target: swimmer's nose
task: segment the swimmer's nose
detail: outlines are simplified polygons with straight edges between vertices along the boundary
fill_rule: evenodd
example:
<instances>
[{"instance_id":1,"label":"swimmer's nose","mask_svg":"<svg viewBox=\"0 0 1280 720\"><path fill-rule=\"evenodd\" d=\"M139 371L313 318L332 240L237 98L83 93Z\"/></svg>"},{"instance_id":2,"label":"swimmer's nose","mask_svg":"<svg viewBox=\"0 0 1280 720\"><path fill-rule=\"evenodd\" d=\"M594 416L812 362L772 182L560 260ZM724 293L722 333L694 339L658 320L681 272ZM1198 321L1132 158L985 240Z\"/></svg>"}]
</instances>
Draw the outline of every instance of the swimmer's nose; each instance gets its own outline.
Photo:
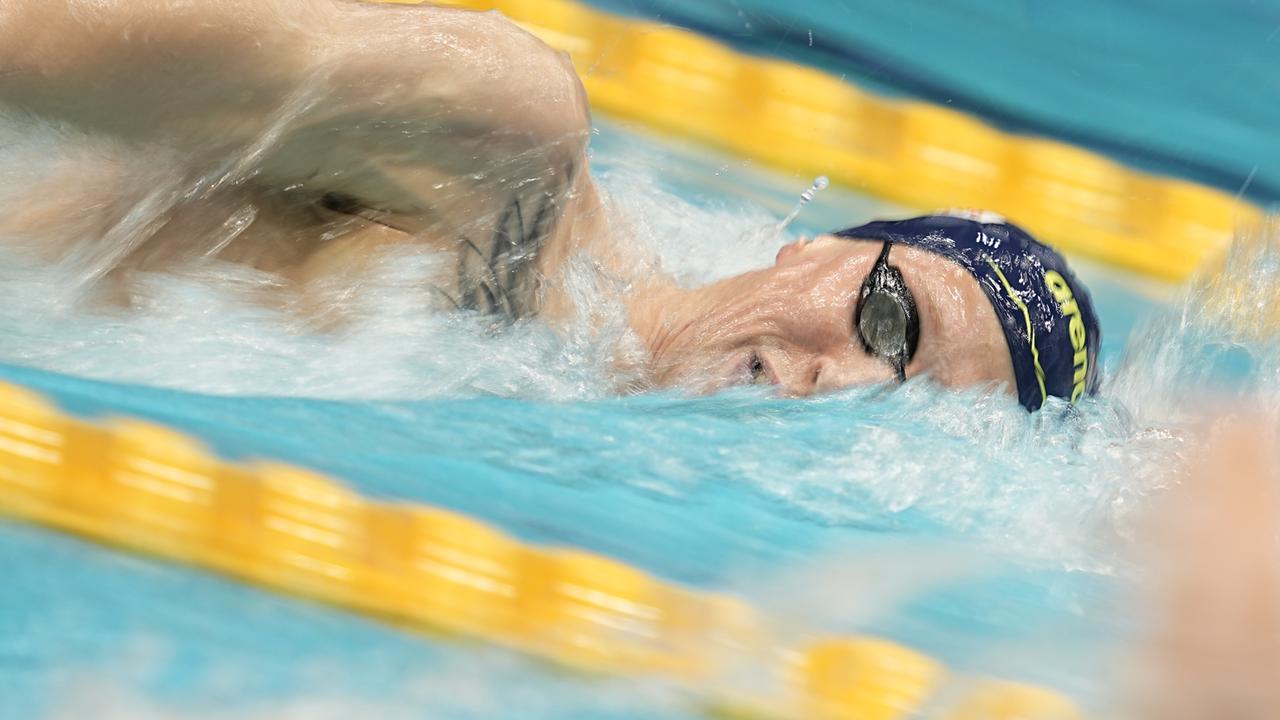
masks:
<instances>
[{"instance_id":1,"label":"swimmer's nose","mask_svg":"<svg viewBox=\"0 0 1280 720\"><path fill-rule=\"evenodd\" d=\"M880 372L879 368L864 362L864 358L848 359L842 362L830 356L821 356L814 359L808 368L807 372L801 379L801 387L797 395L813 395L834 392L854 385L873 384L888 379L889 371Z\"/></svg>"},{"instance_id":2,"label":"swimmer's nose","mask_svg":"<svg viewBox=\"0 0 1280 720\"><path fill-rule=\"evenodd\" d=\"M791 393L797 396L809 396L839 389L834 386L840 373L836 363L828 357L817 357L806 367L802 367L799 376L795 379L795 383L789 389Z\"/></svg>"},{"instance_id":3,"label":"swimmer's nose","mask_svg":"<svg viewBox=\"0 0 1280 720\"><path fill-rule=\"evenodd\" d=\"M808 243L807 239L802 239L787 244L780 248L775 257L775 264L780 265L803 250Z\"/></svg>"},{"instance_id":4,"label":"swimmer's nose","mask_svg":"<svg viewBox=\"0 0 1280 720\"><path fill-rule=\"evenodd\" d=\"M845 375L838 363L827 357L821 357L815 360L812 370L812 394L819 394L836 391L844 387L849 383L844 377Z\"/></svg>"}]
</instances>

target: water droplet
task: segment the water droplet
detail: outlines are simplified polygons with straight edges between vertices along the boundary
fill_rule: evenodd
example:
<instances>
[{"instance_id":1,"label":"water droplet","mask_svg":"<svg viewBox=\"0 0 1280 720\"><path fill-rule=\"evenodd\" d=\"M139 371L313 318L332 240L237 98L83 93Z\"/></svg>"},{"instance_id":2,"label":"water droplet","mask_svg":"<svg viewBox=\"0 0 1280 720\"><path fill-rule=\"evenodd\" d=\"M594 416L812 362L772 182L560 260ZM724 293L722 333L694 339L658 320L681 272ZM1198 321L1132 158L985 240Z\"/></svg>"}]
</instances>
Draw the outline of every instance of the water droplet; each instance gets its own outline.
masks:
<instances>
[{"instance_id":1,"label":"water droplet","mask_svg":"<svg viewBox=\"0 0 1280 720\"><path fill-rule=\"evenodd\" d=\"M798 201L789 215L780 222L776 227L776 232L780 234L797 218L804 206L811 202L818 192L820 192L829 186L829 179L825 176L818 176L814 180L809 188L802 192Z\"/></svg>"}]
</instances>

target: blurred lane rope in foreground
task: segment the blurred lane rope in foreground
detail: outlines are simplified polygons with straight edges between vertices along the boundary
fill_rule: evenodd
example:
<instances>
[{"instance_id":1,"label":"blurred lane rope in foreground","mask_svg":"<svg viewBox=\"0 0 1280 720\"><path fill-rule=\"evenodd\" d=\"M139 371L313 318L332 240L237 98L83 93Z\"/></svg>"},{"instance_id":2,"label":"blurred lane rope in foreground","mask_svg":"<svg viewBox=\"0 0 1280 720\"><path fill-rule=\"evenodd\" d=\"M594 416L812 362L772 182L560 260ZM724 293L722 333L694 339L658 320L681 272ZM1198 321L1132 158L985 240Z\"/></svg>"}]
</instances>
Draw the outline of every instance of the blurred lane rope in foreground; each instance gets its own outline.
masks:
<instances>
[{"instance_id":1,"label":"blurred lane rope in foreground","mask_svg":"<svg viewBox=\"0 0 1280 720\"><path fill-rule=\"evenodd\" d=\"M1054 692L1025 685L950 675L940 663L912 649L871 637L814 637L801 647L787 647L771 638L768 622L737 598L682 588L607 558L574 549L533 547L461 514L429 507L372 501L317 473L273 463L235 464L216 459L200 442L172 430L130 419L97 424L66 415L35 392L0 383L0 513L123 548L206 569L266 587L423 630L483 639L585 671L668 679L689 686L710 710L769 716L891 720L924 712L956 719L1063 720L1080 717L1072 703Z\"/></svg>"}]
</instances>

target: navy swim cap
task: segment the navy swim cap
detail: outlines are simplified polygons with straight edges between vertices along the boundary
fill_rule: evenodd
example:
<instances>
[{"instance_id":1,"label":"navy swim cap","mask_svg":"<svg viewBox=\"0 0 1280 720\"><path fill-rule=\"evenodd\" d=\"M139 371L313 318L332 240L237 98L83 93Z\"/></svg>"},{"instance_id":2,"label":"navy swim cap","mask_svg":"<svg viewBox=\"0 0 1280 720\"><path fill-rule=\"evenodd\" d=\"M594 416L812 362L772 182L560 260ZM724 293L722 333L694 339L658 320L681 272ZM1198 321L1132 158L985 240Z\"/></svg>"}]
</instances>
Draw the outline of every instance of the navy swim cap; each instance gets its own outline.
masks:
<instances>
[{"instance_id":1,"label":"navy swim cap","mask_svg":"<svg viewBox=\"0 0 1280 720\"><path fill-rule=\"evenodd\" d=\"M1020 403L1029 410L1037 410L1050 395L1077 401L1083 394L1094 392L1098 383L1097 358L1101 332L1088 293L1060 254L994 213L957 212L896 221L875 222L833 233L842 238L885 241L924 249L956 262L973 275L990 300L1002 325L1011 356Z\"/></svg>"}]
</instances>

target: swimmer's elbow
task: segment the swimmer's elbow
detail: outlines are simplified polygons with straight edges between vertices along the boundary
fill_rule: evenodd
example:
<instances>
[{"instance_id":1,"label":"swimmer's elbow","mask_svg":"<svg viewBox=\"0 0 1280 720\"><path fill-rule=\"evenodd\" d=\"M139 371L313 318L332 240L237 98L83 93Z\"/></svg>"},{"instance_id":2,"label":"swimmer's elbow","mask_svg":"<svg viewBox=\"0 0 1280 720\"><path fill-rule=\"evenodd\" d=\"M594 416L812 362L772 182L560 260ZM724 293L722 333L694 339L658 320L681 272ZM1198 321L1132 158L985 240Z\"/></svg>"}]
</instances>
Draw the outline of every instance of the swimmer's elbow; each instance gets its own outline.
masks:
<instances>
[{"instance_id":1,"label":"swimmer's elbow","mask_svg":"<svg viewBox=\"0 0 1280 720\"><path fill-rule=\"evenodd\" d=\"M461 136L493 141L480 152L525 153L547 160L583 154L590 129L585 89L566 56L496 12L481 12L441 7L352 3L342 5L326 46L326 60L345 96L363 106L399 107Z\"/></svg>"},{"instance_id":2,"label":"swimmer's elbow","mask_svg":"<svg viewBox=\"0 0 1280 720\"><path fill-rule=\"evenodd\" d=\"M546 101L535 115L531 131L538 137L576 152L584 150L590 133L590 114L585 90L566 54L556 53L554 66L548 67L548 72L553 75L545 81L549 84Z\"/></svg>"},{"instance_id":3,"label":"swimmer's elbow","mask_svg":"<svg viewBox=\"0 0 1280 720\"><path fill-rule=\"evenodd\" d=\"M513 131L526 133L534 146L576 155L584 152L590 130L589 105L584 87L567 54L555 49L500 15L490 12L494 28L494 39L505 47L508 55L505 71L495 78L495 89L501 96L494 98L494 105L503 114L506 127Z\"/></svg>"}]
</instances>

